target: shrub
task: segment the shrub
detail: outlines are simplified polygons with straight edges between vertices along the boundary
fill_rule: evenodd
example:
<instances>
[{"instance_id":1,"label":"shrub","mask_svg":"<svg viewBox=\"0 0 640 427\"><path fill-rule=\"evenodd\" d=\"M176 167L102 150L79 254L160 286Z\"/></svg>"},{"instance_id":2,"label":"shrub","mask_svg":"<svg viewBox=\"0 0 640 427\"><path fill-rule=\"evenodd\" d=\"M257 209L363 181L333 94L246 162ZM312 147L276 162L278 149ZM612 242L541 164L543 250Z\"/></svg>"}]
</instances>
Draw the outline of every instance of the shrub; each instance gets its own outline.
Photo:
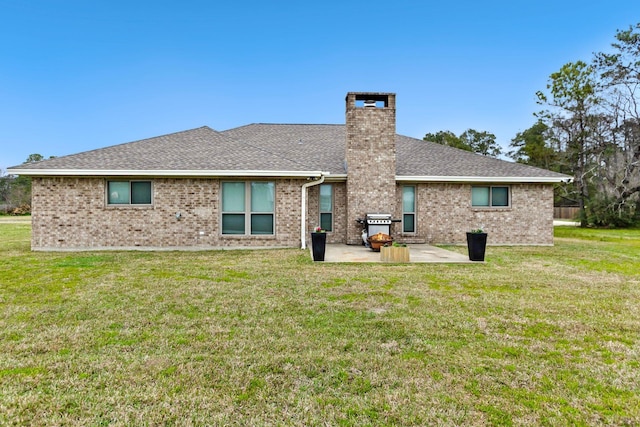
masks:
<instances>
[{"instance_id":1,"label":"shrub","mask_svg":"<svg viewBox=\"0 0 640 427\"><path fill-rule=\"evenodd\" d=\"M11 212L12 215L29 215L31 212L31 205L29 204L23 204L13 209Z\"/></svg>"},{"instance_id":2,"label":"shrub","mask_svg":"<svg viewBox=\"0 0 640 427\"><path fill-rule=\"evenodd\" d=\"M628 201L620 203L606 198L595 198L590 201L585 213L588 224L598 227L621 228L631 227L640 223L640 205L633 201Z\"/></svg>"}]
</instances>

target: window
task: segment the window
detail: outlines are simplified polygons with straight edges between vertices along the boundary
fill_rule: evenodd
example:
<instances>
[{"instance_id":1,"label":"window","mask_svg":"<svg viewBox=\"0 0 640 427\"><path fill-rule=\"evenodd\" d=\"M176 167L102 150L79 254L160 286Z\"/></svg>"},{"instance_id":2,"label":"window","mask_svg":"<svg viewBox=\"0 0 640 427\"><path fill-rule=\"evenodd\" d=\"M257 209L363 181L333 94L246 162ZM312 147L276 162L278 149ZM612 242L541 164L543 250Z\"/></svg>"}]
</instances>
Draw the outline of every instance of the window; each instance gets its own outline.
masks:
<instances>
[{"instance_id":1,"label":"window","mask_svg":"<svg viewBox=\"0 0 640 427\"><path fill-rule=\"evenodd\" d=\"M320 227L324 230L329 232L333 230L333 186L330 184L321 184L319 190L320 194L319 199L319 203Z\"/></svg>"},{"instance_id":2,"label":"window","mask_svg":"<svg viewBox=\"0 0 640 427\"><path fill-rule=\"evenodd\" d=\"M110 205L150 205L152 200L151 181L107 181L107 203Z\"/></svg>"},{"instance_id":3,"label":"window","mask_svg":"<svg viewBox=\"0 0 640 427\"><path fill-rule=\"evenodd\" d=\"M472 206L477 207L509 207L509 186L474 186L472 189Z\"/></svg>"},{"instance_id":4,"label":"window","mask_svg":"<svg viewBox=\"0 0 640 427\"><path fill-rule=\"evenodd\" d=\"M274 235L274 230L275 184L271 182L222 182L222 234L241 235Z\"/></svg>"},{"instance_id":5,"label":"window","mask_svg":"<svg viewBox=\"0 0 640 427\"><path fill-rule=\"evenodd\" d=\"M415 186L403 186L402 191L402 195L403 217L402 221L403 225L403 233L415 233Z\"/></svg>"}]
</instances>

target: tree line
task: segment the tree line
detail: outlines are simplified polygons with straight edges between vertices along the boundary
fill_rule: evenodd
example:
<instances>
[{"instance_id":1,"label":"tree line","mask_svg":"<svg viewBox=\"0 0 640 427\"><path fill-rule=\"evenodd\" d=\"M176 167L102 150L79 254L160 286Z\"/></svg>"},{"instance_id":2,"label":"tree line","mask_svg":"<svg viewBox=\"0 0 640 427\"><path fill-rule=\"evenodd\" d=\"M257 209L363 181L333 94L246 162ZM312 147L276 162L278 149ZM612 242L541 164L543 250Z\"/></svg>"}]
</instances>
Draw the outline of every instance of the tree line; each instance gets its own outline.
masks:
<instances>
[{"instance_id":1,"label":"tree line","mask_svg":"<svg viewBox=\"0 0 640 427\"><path fill-rule=\"evenodd\" d=\"M511 141L508 152L503 153L493 134L469 129L459 136L447 131L426 134L423 139L494 157L505 154L517 162L572 175L575 180L570 184L558 184L555 193L555 204L580 206L580 221L582 226L614 226L619 227L639 225L640 219L640 23L625 30L617 30L610 52L596 52L589 62L581 61L567 63L550 76L545 89L536 93L538 104L543 108L534 114L536 121L530 128L517 134Z\"/></svg>"},{"instance_id":2,"label":"tree line","mask_svg":"<svg viewBox=\"0 0 640 427\"><path fill-rule=\"evenodd\" d=\"M31 178L27 176L16 176L8 175L0 170L0 212L15 214L28 214L31 210ZM30 154L24 163L31 163L40 161L45 158L39 154Z\"/></svg>"}]
</instances>

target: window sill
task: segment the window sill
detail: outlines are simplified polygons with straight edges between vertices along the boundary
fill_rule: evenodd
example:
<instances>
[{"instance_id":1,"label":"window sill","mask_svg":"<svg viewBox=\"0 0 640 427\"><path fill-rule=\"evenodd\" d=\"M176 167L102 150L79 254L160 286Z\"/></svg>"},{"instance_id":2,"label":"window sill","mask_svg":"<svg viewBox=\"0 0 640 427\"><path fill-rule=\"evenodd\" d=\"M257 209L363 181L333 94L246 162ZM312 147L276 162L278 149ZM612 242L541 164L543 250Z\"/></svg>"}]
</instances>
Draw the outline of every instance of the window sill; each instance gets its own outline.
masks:
<instances>
[{"instance_id":1,"label":"window sill","mask_svg":"<svg viewBox=\"0 0 640 427\"><path fill-rule=\"evenodd\" d=\"M235 240L236 239L241 240L245 240L249 239L256 240L256 239L261 240L275 240L277 236L273 235L251 235L229 234L220 234L220 238L223 239Z\"/></svg>"},{"instance_id":2,"label":"window sill","mask_svg":"<svg viewBox=\"0 0 640 427\"><path fill-rule=\"evenodd\" d=\"M154 209L154 205L139 205L123 204L119 204L117 205L107 205L106 204L105 209L138 209L143 210Z\"/></svg>"},{"instance_id":3,"label":"window sill","mask_svg":"<svg viewBox=\"0 0 640 427\"><path fill-rule=\"evenodd\" d=\"M512 211L512 207L471 207L472 212L481 212L485 211L496 212L503 212Z\"/></svg>"}]
</instances>

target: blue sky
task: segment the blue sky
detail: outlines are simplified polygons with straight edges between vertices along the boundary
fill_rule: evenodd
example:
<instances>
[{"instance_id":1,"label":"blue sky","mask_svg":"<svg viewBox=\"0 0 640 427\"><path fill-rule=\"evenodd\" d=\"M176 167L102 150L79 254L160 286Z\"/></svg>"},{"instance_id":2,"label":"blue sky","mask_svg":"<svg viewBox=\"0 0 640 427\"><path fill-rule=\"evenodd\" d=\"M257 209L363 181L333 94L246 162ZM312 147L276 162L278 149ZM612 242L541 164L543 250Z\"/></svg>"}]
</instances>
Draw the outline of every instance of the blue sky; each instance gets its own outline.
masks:
<instances>
[{"instance_id":1,"label":"blue sky","mask_svg":"<svg viewBox=\"0 0 640 427\"><path fill-rule=\"evenodd\" d=\"M425 133L448 129L458 134L469 128L494 133L505 148L516 134L534 124L535 91L544 89L549 75L569 61L590 60L594 51L608 50L617 29L624 29L640 21L640 2L613 0L599 5L578 1L378 1L325 0L321 2L286 1L52 0L0 0L0 170L21 163L32 153L59 156L203 126L223 130L250 123L344 123L344 97L348 91L397 92L397 133L422 138Z\"/></svg>"}]
</instances>

